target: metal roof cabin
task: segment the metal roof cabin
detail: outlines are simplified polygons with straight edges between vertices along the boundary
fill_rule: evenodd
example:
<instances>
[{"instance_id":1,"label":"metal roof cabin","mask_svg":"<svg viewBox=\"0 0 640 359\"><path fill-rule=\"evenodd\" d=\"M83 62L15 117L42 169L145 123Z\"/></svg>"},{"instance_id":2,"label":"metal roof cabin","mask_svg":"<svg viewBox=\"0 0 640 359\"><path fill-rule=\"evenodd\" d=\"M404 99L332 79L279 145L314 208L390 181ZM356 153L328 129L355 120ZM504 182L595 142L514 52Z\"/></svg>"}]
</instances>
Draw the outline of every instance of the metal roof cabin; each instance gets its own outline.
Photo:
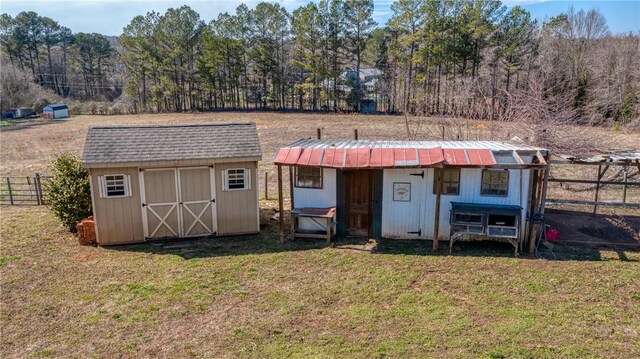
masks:
<instances>
[{"instance_id":1,"label":"metal roof cabin","mask_svg":"<svg viewBox=\"0 0 640 359\"><path fill-rule=\"evenodd\" d=\"M68 106L65 104L61 103L59 104L51 104L44 107L42 111L42 117L52 119L58 119L65 118L69 117Z\"/></svg>"},{"instance_id":2,"label":"metal roof cabin","mask_svg":"<svg viewBox=\"0 0 640 359\"><path fill-rule=\"evenodd\" d=\"M489 238L507 241L514 245L516 253L531 235L531 215L540 211L543 181L548 175L548 150L527 145L489 141L416 141L300 140L279 149L273 161L281 173L283 165L290 168L293 214L290 237L311 236L316 233L340 236L362 236L378 238L415 239L434 239L434 249L438 249L438 241L449 241L450 249L456 240ZM324 208L333 215L333 224L328 228L314 215ZM285 240L283 226L281 239Z\"/></svg>"},{"instance_id":3,"label":"metal roof cabin","mask_svg":"<svg viewBox=\"0 0 640 359\"><path fill-rule=\"evenodd\" d=\"M141 242L154 239L259 233L259 211L257 177L257 166L262 157L258 134L254 123L225 123L217 124L151 125L143 126L95 126L89 128L83 153L82 164L90 173L93 212L98 244L103 245Z\"/></svg>"}]
</instances>

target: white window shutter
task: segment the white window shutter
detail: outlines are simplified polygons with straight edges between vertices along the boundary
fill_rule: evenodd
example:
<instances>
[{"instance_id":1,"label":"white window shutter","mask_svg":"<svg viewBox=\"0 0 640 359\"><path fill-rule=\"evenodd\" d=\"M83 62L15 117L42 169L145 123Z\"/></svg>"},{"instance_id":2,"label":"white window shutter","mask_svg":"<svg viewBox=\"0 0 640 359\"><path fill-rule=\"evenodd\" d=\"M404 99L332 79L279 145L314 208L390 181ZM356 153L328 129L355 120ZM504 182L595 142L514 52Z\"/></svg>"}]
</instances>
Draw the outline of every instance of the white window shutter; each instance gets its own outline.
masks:
<instances>
[{"instance_id":1,"label":"white window shutter","mask_svg":"<svg viewBox=\"0 0 640 359\"><path fill-rule=\"evenodd\" d=\"M132 192L131 179L131 175L126 175L126 181L127 186L126 191L125 193L127 197L132 197Z\"/></svg>"},{"instance_id":2,"label":"white window shutter","mask_svg":"<svg viewBox=\"0 0 640 359\"><path fill-rule=\"evenodd\" d=\"M104 176L97 176L99 198L105 198L104 187L105 187L104 182Z\"/></svg>"},{"instance_id":3,"label":"white window shutter","mask_svg":"<svg viewBox=\"0 0 640 359\"><path fill-rule=\"evenodd\" d=\"M228 189L228 185L227 170L222 170L222 179L223 185L222 187L223 191L227 191Z\"/></svg>"},{"instance_id":4,"label":"white window shutter","mask_svg":"<svg viewBox=\"0 0 640 359\"><path fill-rule=\"evenodd\" d=\"M251 169L246 169L244 170L245 176L245 189L251 190Z\"/></svg>"}]
</instances>

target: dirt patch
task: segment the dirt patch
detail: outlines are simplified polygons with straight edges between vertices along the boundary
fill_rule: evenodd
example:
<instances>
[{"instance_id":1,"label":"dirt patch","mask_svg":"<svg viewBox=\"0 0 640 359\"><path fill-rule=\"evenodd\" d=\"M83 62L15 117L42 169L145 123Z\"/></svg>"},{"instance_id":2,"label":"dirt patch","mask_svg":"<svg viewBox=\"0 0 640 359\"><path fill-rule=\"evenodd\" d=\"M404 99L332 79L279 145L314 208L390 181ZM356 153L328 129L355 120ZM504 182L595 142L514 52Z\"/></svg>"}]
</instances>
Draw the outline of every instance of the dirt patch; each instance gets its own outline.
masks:
<instances>
[{"instance_id":1,"label":"dirt patch","mask_svg":"<svg viewBox=\"0 0 640 359\"><path fill-rule=\"evenodd\" d=\"M573 211L552 209L547 212L546 218L547 224L560 231L558 243L566 242L571 243L582 243L594 245L613 246L619 245L640 247L640 216L623 215L615 214L602 214L594 215L590 213Z\"/></svg>"}]
</instances>

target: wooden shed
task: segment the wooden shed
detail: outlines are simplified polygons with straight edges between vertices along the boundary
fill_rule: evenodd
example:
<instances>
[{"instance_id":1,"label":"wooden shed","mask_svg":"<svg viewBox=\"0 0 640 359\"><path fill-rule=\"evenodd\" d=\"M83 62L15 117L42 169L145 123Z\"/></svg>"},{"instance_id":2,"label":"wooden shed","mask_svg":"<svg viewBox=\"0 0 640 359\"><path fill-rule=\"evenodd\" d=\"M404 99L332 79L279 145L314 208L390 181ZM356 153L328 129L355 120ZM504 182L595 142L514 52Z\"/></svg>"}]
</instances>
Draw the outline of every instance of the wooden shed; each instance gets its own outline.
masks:
<instances>
[{"instance_id":1,"label":"wooden shed","mask_svg":"<svg viewBox=\"0 0 640 359\"><path fill-rule=\"evenodd\" d=\"M259 232L259 207L257 183L257 166L262 156L255 123L228 123L222 124L154 125L148 126L97 126L89 128L82 158L83 165L90 173L93 210L98 244L103 245L141 242L152 239L246 234Z\"/></svg>"},{"instance_id":2,"label":"wooden shed","mask_svg":"<svg viewBox=\"0 0 640 359\"><path fill-rule=\"evenodd\" d=\"M484 141L345 141L300 140L278 150L273 162L282 170L282 165L290 168L293 213L296 217L291 236L320 232L327 233L327 228L312 214L323 208L334 209L333 228L328 229L340 236L359 236L407 239L432 239L436 249L439 241L447 241L451 244L458 239L492 238L509 241L517 250L529 236L532 216L540 210L542 179L547 177L548 150L519 144Z\"/></svg>"}]
</instances>

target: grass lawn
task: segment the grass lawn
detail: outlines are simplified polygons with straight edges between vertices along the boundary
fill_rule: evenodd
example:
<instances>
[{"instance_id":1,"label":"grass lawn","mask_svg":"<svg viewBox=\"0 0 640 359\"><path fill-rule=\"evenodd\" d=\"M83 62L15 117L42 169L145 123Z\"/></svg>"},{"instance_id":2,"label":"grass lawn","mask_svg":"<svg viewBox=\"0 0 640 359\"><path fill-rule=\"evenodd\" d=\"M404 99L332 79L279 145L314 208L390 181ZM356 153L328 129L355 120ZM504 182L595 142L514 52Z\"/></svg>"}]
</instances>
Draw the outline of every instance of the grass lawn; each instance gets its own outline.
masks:
<instances>
[{"instance_id":1,"label":"grass lawn","mask_svg":"<svg viewBox=\"0 0 640 359\"><path fill-rule=\"evenodd\" d=\"M430 252L430 242L383 241L376 244L340 241L331 246L315 241L287 242L283 248L276 240L275 229L263 215L264 230L260 236L224 238L100 248L79 246L45 207L2 207L0 279L1 291L0 358L48 357L278 357L489 357L550 357L640 357L640 253L590 250L559 246L554 249L562 261L512 257L510 245L462 243L453 256Z\"/></svg>"}]
</instances>

